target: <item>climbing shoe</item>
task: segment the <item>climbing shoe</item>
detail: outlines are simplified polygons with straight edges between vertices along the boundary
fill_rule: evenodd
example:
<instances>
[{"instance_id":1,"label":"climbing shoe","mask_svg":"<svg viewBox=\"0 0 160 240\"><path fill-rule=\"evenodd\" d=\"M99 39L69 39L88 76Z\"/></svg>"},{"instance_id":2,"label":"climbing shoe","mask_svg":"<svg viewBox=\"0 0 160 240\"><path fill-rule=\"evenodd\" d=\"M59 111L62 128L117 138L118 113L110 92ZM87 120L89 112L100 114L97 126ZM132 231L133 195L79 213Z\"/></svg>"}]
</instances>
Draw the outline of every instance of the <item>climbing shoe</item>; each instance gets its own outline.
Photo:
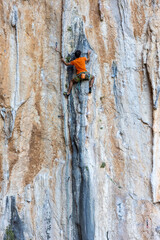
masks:
<instances>
[{"instance_id":1,"label":"climbing shoe","mask_svg":"<svg viewBox=\"0 0 160 240\"><path fill-rule=\"evenodd\" d=\"M66 97L70 96L68 95L71 95L66 92L65 92L62 94Z\"/></svg>"},{"instance_id":2,"label":"climbing shoe","mask_svg":"<svg viewBox=\"0 0 160 240\"><path fill-rule=\"evenodd\" d=\"M92 88L90 86L89 88L89 93L91 93L92 92Z\"/></svg>"}]
</instances>

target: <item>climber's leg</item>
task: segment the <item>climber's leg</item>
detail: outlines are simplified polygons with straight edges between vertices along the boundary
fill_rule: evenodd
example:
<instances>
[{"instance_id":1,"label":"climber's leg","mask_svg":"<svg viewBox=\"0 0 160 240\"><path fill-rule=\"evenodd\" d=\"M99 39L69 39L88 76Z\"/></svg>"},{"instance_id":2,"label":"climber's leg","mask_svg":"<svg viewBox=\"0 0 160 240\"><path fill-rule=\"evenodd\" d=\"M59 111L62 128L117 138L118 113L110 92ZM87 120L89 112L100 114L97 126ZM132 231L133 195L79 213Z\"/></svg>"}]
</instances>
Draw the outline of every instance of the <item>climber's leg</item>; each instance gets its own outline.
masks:
<instances>
[{"instance_id":1,"label":"climber's leg","mask_svg":"<svg viewBox=\"0 0 160 240\"><path fill-rule=\"evenodd\" d=\"M92 89L95 77L94 77L92 74L91 79L89 83L89 93L93 92L92 91Z\"/></svg>"},{"instance_id":2,"label":"climber's leg","mask_svg":"<svg viewBox=\"0 0 160 240\"><path fill-rule=\"evenodd\" d=\"M72 89L74 83L75 83L74 79L73 78L70 82L69 87L67 92L67 96L68 94L69 96Z\"/></svg>"},{"instance_id":3,"label":"climber's leg","mask_svg":"<svg viewBox=\"0 0 160 240\"><path fill-rule=\"evenodd\" d=\"M64 95L68 97L70 94L74 83L77 83L81 80L80 75L81 74L79 74L75 76L74 79L71 80L69 86L68 91L63 93Z\"/></svg>"},{"instance_id":4,"label":"climber's leg","mask_svg":"<svg viewBox=\"0 0 160 240\"><path fill-rule=\"evenodd\" d=\"M69 86L68 91L63 93L64 96L68 97L69 96L72 89L74 83L75 83L74 79L73 78L70 82Z\"/></svg>"},{"instance_id":5,"label":"climber's leg","mask_svg":"<svg viewBox=\"0 0 160 240\"><path fill-rule=\"evenodd\" d=\"M96 77L92 76L90 82L89 83L89 87L93 88L91 87L93 87L94 79Z\"/></svg>"}]
</instances>

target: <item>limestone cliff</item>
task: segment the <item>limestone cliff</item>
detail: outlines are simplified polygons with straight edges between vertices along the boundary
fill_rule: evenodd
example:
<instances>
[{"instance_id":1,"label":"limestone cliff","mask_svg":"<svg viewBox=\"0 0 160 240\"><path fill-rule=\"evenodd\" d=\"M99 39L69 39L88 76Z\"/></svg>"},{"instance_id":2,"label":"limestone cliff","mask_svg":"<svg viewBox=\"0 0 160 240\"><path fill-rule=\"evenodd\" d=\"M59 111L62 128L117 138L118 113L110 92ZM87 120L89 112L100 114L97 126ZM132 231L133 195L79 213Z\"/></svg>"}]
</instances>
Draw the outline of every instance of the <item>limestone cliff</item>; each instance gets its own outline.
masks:
<instances>
[{"instance_id":1,"label":"limestone cliff","mask_svg":"<svg viewBox=\"0 0 160 240\"><path fill-rule=\"evenodd\" d=\"M0 239L37 240L154 240L160 239L160 141L159 137L160 129L160 13L160 0L63 0L59 1L51 0L1 0L0 6L0 108ZM74 86L71 94L67 100L63 95L75 73L75 68L62 65L60 53L55 51L56 47L67 61L73 60L75 49L80 49L83 56L87 56L87 52L91 49L91 59L87 66L88 71L95 75L95 81L92 94L88 94L88 81L83 81Z\"/></svg>"}]
</instances>

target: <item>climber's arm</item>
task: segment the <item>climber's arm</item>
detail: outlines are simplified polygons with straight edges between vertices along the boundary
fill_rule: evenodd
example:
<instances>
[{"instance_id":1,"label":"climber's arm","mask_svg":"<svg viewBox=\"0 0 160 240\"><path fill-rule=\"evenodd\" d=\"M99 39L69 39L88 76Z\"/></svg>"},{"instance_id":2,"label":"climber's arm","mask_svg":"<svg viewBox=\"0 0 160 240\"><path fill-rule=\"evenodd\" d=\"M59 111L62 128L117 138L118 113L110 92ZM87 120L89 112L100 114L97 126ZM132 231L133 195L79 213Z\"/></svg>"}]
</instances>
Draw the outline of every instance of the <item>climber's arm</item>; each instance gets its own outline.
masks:
<instances>
[{"instance_id":1,"label":"climber's arm","mask_svg":"<svg viewBox=\"0 0 160 240\"><path fill-rule=\"evenodd\" d=\"M88 58L86 60L88 63L90 61L90 57L91 51L89 49L88 54Z\"/></svg>"},{"instance_id":2,"label":"climber's arm","mask_svg":"<svg viewBox=\"0 0 160 240\"><path fill-rule=\"evenodd\" d=\"M71 66L73 64L65 62L63 58L60 60L67 66Z\"/></svg>"}]
</instances>

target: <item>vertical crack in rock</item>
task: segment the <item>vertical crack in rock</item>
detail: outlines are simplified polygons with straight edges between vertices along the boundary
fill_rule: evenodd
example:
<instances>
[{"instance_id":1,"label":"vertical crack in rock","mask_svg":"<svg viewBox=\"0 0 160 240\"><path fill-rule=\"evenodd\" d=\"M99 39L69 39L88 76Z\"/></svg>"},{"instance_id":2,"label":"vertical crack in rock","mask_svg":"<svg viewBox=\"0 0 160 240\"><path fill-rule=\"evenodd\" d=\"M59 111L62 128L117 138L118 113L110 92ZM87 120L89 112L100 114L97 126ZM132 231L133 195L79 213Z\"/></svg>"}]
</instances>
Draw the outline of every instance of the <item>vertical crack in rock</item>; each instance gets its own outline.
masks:
<instances>
[{"instance_id":1,"label":"vertical crack in rock","mask_svg":"<svg viewBox=\"0 0 160 240\"><path fill-rule=\"evenodd\" d=\"M70 124L70 131L72 147L72 182L73 204L73 223L75 227L74 229L73 238L76 239L89 240L94 239L94 210L93 199L91 199L91 191L90 187L91 185L89 171L86 170L84 162L85 162L85 140L86 136L85 129L85 110L87 107L88 82L83 82L77 85L78 90L75 96L72 96L69 102ZM85 56L86 54L86 50L90 48L88 43L83 32L83 26L81 23L79 33L79 40L76 49L80 49L82 51L82 55ZM73 75L73 68L68 69L68 79L71 80ZM79 104L79 114L75 108L75 103L78 107Z\"/></svg>"},{"instance_id":2,"label":"vertical crack in rock","mask_svg":"<svg viewBox=\"0 0 160 240\"><path fill-rule=\"evenodd\" d=\"M66 182L65 186L66 190L66 209L67 225L65 230L66 234L65 233L66 237L67 240L72 239L72 227L71 216L72 206L71 191L71 180L70 182L71 176L71 170L70 161L71 157L70 144L70 140L68 126L68 114L66 101L63 95L64 90L65 86L65 68L62 64L61 66L61 81L62 101L62 105L64 120L64 136L66 148L66 173L65 171ZM61 56L64 51L63 47L64 48L65 24L65 2L67 1L63 0L62 0L61 5Z\"/></svg>"},{"instance_id":3,"label":"vertical crack in rock","mask_svg":"<svg viewBox=\"0 0 160 240\"><path fill-rule=\"evenodd\" d=\"M117 81L117 71L118 71L116 62L114 61L113 60L112 67L112 77L114 81L113 88L113 89L115 100L116 107L118 112L120 113L120 104L118 98L119 92L118 94L116 79Z\"/></svg>"},{"instance_id":4,"label":"vertical crack in rock","mask_svg":"<svg viewBox=\"0 0 160 240\"><path fill-rule=\"evenodd\" d=\"M18 10L16 6L14 6L12 14L11 24L12 26L15 30L15 34L16 50L16 72L15 83L15 87L14 104L14 111L16 115L16 111L19 104L18 105L19 101L19 87L20 83L19 66L19 51L18 34Z\"/></svg>"},{"instance_id":5,"label":"vertical crack in rock","mask_svg":"<svg viewBox=\"0 0 160 240\"><path fill-rule=\"evenodd\" d=\"M11 104L12 108L4 111L4 108L3 111L4 115L1 111L1 116L2 114L3 116L4 122L4 128L7 139L11 138L14 127L16 115L16 113L19 107L22 103L20 103L19 90L20 81L19 66L19 52L18 33L18 10L16 6L14 6L13 9L11 17L11 25L14 29L15 33L16 57L16 70L15 83L15 87L14 92L13 103Z\"/></svg>"},{"instance_id":6,"label":"vertical crack in rock","mask_svg":"<svg viewBox=\"0 0 160 240\"><path fill-rule=\"evenodd\" d=\"M15 5L12 13L12 17L11 24L12 26L15 30L15 34L16 50L16 74L15 81L14 102L12 113L13 117L13 121L11 130L10 137L11 137L14 126L14 124L16 116L16 112L18 107L19 97L19 85L20 81L19 72L19 52L18 35L18 10Z\"/></svg>"},{"instance_id":7,"label":"vertical crack in rock","mask_svg":"<svg viewBox=\"0 0 160 240\"><path fill-rule=\"evenodd\" d=\"M153 161L152 182L153 200L156 204L156 202L160 202L160 148L160 141L159 137L160 129L160 100L159 96L160 90L160 29L159 25L160 19L160 10L158 10L156 14L152 15L154 16L150 18L148 25L147 34L147 41L144 47L143 54L143 59L144 67L145 67L151 84L153 100L153 110L154 108L153 115Z\"/></svg>"},{"instance_id":8,"label":"vertical crack in rock","mask_svg":"<svg viewBox=\"0 0 160 240\"><path fill-rule=\"evenodd\" d=\"M20 82L19 63L19 51L18 32L18 10L16 6L14 6L13 9L11 16L11 26L13 27L15 36L15 42L16 50L15 48L16 60L16 68L15 83L15 87L14 91L13 100L11 104L11 107L6 109L6 108L3 107L1 110L1 115L4 121L4 129L7 140L8 139L12 137L12 134L14 127L16 116L17 111L21 105L22 105L28 100L24 101L20 101Z\"/></svg>"},{"instance_id":9,"label":"vertical crack in rock","mask_svg":"<svg viewBox=\"0 0 160 240\"><path fill-rule=\"evenodd\" d=\"M101 0L98 0L98 6L100 18L101 21L105 20L104 19L104 14L102 10L102 4Z\"/></svg>"},{"instance_id":10,"label":"vertical crack in rock","mask_svg":"<svg viewBox=\"0 0 160 240\"><path fill-rule=\"evenodd\" d=\"M9 197L11 198L7 197L6 200L6 212L10 213L10 220L9 224L11 228L11 229L13 232L16 240L25 240L23 230L23 223L20 218L18 214L18 212L16 208L16 206L15 197L13 196ZM5 240L9 239L8 238L5 233L4 240Z\"/></svg>"},{"instance_id":11,"label":"vertical crack in rock","mask_svg":"<svg viewBox=\"0 0 160 240\"><path fill-rule=\"evenodd\" d=\"M93 240L95 232L94 215L94 196L90 173L89 169L87 170L85 165L85 161L88 156L86 156L85 149L86 132L85 128L86 122L85 123L86 116L85 116L87 107L89 84L86 80L85 82L78 83L76 86L74 85L71 95L68 100L68 106L67 104L69 114L68 118L69 126L69 132L71 141L72 151L72 216L72 231L72 236L74 240ZM81 50L83 56L87 56L87 51L91 48L85 36L83 29L83 22L76 16L72 22L70 29L70 34L72 34L71 41L70 46L71 44L72 52L70 55L71 61L74 57L73 52L77 49ZM72 66L67 68L67 79L68 83L73 78L74 70ZM65 55L66 50L63 42L62 44L63 55ZM62 72L62 80L65 81L65 72ZM70 138L66 137L66 143L69 144L67 140ZM63 25L63 34L65 33L64 29L65 27ZM64 21L63 24L67 24ZM63 35L63 41L65 38ZM65 130L66 134L67 132L66 128ZM66 106L64 104L63 108ZM67 127L67 124L64 125Z\"/></svg>"}]
</instances>

